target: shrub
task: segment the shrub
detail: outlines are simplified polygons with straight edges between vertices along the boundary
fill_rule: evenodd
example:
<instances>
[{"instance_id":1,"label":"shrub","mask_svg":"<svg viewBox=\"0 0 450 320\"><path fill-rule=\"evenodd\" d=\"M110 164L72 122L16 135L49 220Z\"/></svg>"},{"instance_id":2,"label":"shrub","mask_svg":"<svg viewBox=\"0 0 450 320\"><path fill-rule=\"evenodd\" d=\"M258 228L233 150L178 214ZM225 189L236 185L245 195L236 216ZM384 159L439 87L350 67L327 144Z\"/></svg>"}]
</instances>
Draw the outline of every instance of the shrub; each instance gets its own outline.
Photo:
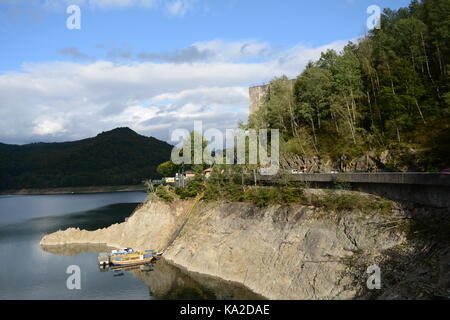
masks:
<instances>
[{"instance_id":1,"label":"shrub","mask_svg":"<svg viewBox=\"0 0 450 320\"><path fill-rule=\"evenodd\" d=\"M282 188L281 193L282 203L286 204L290 204L302 201L303 199L303 189L297 185L287 185L286 187Z\"/></svg>"},{"instance_id":2,"label":"shrub","mask_svg":"<svg viewBox=\"0 0 450 320\"><path fill-rule=\"evenodd\" d=\"M175 198L174 194L171 191L169 187L163 186L158 186L155 191L155 195L159 198L166 202L172 202Z\"/></svg>"},{"instance_id":3,"label":"shrub","mask_svg":"<svg viewBox=\"0 0 450 320\"><path fill-rule=\"evenodd\" d=\"M342 211L360 209L358 210L378 211L376 212L386 213L390 211L392 207L392 202L385 200L377 198L369 198L365 196L357 194L343 194L331 191L328 191L325 196L319 202L321 203L316 203L317 206L322 206L328 209L335 211Z\"/></svg>"},{"instance_id":4,"label":"shrub","mask_svg":"<svg viewBox=\"0 0 450 320\"><path fill-rule=\"evenodd\" d=\"M201 182L194 180L188 182L186 186L183 188L176 188L176 194L180 196L181 199L195 198L197 195L201 193L203 188L203 184Z\"/></svg>"},{"instance_id":5,"label":"shrub","mask_svg":"<svg viewBox=\"0 0 450 320\"><path fill-rule=\"evenodd\" d=\"M268 206L268 205L277 204L281 203L281 197L280 193L278 189L274 187L249 187L245 192L244 196L246 201L251 202L261 207Z\"/></svg>"},{"instance_id":6,"label":"shrub","mask_svg":"<svg viewBox=\"0 0 450 320\"><path fill-rule=\"evenodd\" d=\"M293 184L289 183L285 186L281 187L269 187L245 186L243 183L244 177L242 172L230 170L229 168L227 173L223 174L226 170L220 171L215 169L206 184L204 200L226 200L236 202L249 202L257 204L259 206L265 206L273 204L291 204L296 202L300 202L302 198L303 190L298 184Z\"/></svg>"}]
</instances>

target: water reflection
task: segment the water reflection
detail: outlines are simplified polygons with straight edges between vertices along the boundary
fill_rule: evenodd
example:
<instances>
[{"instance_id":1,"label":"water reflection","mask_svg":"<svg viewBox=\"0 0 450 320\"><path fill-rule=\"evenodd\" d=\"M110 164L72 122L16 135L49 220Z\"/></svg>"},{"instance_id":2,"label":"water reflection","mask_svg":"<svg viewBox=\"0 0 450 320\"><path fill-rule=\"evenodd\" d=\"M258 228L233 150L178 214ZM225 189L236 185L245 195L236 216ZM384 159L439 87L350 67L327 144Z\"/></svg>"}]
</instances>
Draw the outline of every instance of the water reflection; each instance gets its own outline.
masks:
<instances>
[{"instance_id":1,"label":"water reflection","mask_svg":"<svg viewBox=\"0 0 450 320\"><path fill-rule=\"evenodd\" d=\"M85 252L95 252L93 253L109 252L115 248L111 247L101 244L66 244L62 245L40 245L41 249L46 252L57 255L66 256L75 256Z\"/></svg>"},{"instance_id":2,"label":"water reflection","mask_svg":"<svg viewBox=\"0 0 450 320\"><path fill-rule=\"evenodd\" d=\"M148 287L149 293L149 298L153 299L170 300L181 300L188 299L201 300L205 299L234 300L260 300L265 298L256 294L239 284L221 280L217 278L185 271L167 262L164 258L160 258L155 262L150 265L131 267L113 270L112 268L99 268L99 272L103 273L107 272L111 273L111 282L116 277L120 277L127 273L143 283ZM95 245L89 244L81 245L78 244L74 245L48 246L41 246L44 251L57 255L70 256L75 256L84 252L107 252L113 249L104 245Z\"/></svg>"}]
</instances>

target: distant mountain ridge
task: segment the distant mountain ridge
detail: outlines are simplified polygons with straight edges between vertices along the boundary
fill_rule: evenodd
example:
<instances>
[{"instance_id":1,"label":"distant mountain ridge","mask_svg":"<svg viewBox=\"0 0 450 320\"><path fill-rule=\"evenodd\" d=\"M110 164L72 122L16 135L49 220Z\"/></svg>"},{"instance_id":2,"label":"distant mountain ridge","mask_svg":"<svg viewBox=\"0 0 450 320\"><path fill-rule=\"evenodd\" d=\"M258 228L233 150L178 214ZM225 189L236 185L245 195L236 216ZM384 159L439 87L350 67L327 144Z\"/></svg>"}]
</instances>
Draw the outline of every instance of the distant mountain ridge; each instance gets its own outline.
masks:
<instances>
[{"instance_id":1,"label":"distant mountain ridge","mask_svg":"<svg viewBox=\"0 0 450 320\"><path fill-rule=\"evenodd\" d=\"M52 143L34 143L23 145L12 145L0 143L0 189L48 188L120 185L129 185L140 184L142 180L159 177L155 168L161 163L169 160L171 151L173 147L169 144L152 137L145 137L126 127L123 127L100 133L95 137L76 141Z\"/></svg>"}]
</instances>

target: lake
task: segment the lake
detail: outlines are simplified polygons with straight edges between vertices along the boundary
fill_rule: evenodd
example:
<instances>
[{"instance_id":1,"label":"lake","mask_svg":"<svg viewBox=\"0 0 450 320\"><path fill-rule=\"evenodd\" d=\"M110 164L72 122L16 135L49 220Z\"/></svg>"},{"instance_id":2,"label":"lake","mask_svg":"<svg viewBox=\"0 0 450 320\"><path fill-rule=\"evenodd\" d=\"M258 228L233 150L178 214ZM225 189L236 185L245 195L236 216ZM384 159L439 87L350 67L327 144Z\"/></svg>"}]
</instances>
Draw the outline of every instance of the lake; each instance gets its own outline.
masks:
<instances>
[{"instance_id":1,"label":"lake","mask_svg":"<svg viewBox=\"0 0 450 320\"><path fill-rule=\"evenodd\" d=\"M98 252L104 252L111 249L93 245L81 245L41 248L39 242L43 235L72 227L90 230L106 227L112 224L123 222L146 197L145 192L119 192L109 193L54 195L0 195L0 299L260 299L261 297L242 286L208 276L186 272L160 259L148 270L137 270L123 271L103 270L99 268L97 258ZM68 289L66 283L71 274L66 273L68 267L74 265L80 268L81 289Z\"/></svg>"}]
</instances>

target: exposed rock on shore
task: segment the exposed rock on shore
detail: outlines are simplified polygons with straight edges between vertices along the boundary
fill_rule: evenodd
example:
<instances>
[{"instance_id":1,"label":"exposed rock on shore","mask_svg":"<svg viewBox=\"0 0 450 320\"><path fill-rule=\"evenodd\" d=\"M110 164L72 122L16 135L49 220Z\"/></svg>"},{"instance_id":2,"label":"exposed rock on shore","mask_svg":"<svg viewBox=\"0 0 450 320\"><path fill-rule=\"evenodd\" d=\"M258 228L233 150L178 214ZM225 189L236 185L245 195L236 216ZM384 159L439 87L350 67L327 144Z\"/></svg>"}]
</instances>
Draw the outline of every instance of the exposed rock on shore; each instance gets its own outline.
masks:
<instances>
[{"instance_id":1,"label":"exposed rock on shore","mask_svg":"<svg viewBox=\"0 0 450 320\"><path fill-rule=\"evenodd\" d=\"M324 212L323 209L298 205L260 208L250 203L199 203L186 224L187 213L192 206L193 201L177 201L170 204L156 201L146 203L131 216L126 222L95 231L70 229L45 236L41 241L41 245L51 245L77 243L104 243L110 246L161 250L167 248L164 252L165 259L190 271L206 274L243 284L254 292L270 299L335 299L378 298L395 299L447 297L449 288L449 241L445 234L449 221L448 213L444 210L421 208L403 208L399 206L386 213L363 211ZM382 273L382 290L368 291L366 287L367 269L372 264L380 265ZM421 229L418 225L425 225L426 229ZM167 247L170 239L176 239Z\"/></svg>"},{"instance_id":2,"label":"exposed rock on shore","mask_svg":"<svg viewBox=\"0 0 450 320\"><path fill-rule=\"evenodd\" d=\"M367 215L357 212L340 216L324 216L320 210L301 206L280 207L274 206L262 209L246 203L219 204L215 203L203 206L193 218L166 253L165 258L190 270L218 276L225 279L242 283L254 291L272 299L349 299L356 296L358 287L353 285L353 278L346 274L346 260L352 257L354 253L363 250L378 254L405 241L403 234L396 232L381 232L376 228L368 227L369 223L382 223L382 218L376 215Z\"/></svg>"},{"instance_id":3,"label":"exposed rock on shore","mask_svg":"<svg viewBox=\"0 0 450 320\"><path fill-rule=\"evenodd\" d=\"M79 228L72 228L62 231L61 230L43 237L40 243L47 246L75 244L104 244L111 247L121 248L122 247L130 247L141 250L148 249L160 250L164 248L183 220L186 213L192 205L192 201L178 201L169 205L163 202L146 202L129 217L126 222L112 225L109 227L93 231L80 230Z\"/></svg>"}]
</instances>

